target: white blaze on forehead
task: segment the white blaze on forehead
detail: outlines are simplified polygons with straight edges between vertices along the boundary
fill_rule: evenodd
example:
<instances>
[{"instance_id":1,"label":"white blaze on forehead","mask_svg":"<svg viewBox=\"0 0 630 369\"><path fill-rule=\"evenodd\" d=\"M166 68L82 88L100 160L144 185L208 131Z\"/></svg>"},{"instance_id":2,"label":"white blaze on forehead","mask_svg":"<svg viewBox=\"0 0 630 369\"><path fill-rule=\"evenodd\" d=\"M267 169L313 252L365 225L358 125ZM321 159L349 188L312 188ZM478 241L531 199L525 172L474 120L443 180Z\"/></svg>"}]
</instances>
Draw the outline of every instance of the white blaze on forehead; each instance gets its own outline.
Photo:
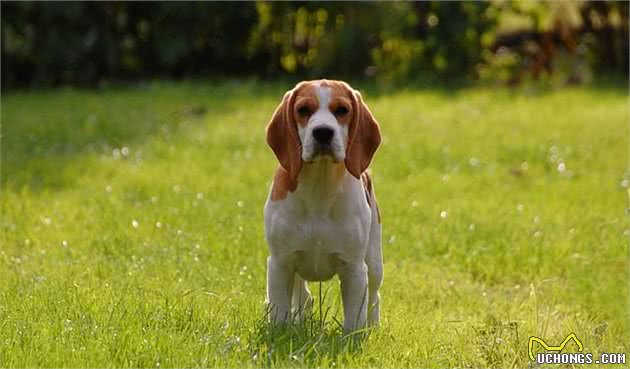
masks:
<instances>
[{"instance_id":1,"label":"white blaze on forehead","mask_svg":"<svg viewBox=\"0 0 630 369\"><path fill-rule=\"evenodd\" d=\"M316 92L318 101L319 102L319 106L318 110L327 109L330 103L331 99L331 88L329 87L323 87L319 84L316 88Z\"/></svg>"}]
</instances>

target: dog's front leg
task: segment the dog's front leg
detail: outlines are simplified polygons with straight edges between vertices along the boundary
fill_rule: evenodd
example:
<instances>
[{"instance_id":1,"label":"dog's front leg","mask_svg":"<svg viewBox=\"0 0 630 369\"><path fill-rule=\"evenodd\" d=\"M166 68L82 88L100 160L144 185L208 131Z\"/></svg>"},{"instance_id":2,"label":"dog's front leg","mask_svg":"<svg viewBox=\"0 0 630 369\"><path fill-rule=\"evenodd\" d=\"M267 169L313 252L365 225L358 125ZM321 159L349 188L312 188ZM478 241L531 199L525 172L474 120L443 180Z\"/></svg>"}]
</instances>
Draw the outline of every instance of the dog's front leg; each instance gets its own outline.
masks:
<instances>
[{"instance_id":1,"label":"dog's front leg","mask_svg":"<svg viewBox=\"0 0 630 369\"><path fill-rule=\"evenodd\" d=\"M363 261L356 263L346 263L339 272L341 284L342 299L344 308L344 332L350 332L364 327L367 319L367 292L368 285L367 266Z\"/></svg>"},{"instance_id":2,"label":"dog's front leg","mask_svg":"<svg viewBox=\"0 0 630 369\"><path fill-rule=\"evenodd\" d=\"M290 316L291 293L293 288L294 272L289 264L270 256L267 261L267 303L270 310L270 317L272 322L284 322L288 320Z\"/></svg>"}]
</instances>

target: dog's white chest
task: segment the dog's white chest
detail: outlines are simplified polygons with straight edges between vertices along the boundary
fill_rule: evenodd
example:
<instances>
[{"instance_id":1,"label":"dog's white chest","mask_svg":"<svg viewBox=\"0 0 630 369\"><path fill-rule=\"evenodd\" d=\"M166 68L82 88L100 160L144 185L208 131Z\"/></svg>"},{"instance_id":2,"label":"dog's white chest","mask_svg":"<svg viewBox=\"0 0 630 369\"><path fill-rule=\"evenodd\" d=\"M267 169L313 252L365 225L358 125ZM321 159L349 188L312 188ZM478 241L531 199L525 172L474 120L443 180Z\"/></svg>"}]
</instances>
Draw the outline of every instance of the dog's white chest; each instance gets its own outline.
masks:
<instances>
[{"instance_id":1,"label":"dog's white chest","mask_svg":"<svg viewBox=\"0 0 630 369\"><path fill-rule=\"evenodd\" d=\"M347 242L341 238L347 238L340 235L341 228L326 218L312 218L310 219L302 219L301 226L302 232L298 235L287 235L289 240L293 244L295 260L295 269L304 279L313 281L328 280L334 275L339 256L343 257L344 250L343 245Z\"/></svg>"},{"instance_id":2,"label":"dog's white chest","mask_svg":"<svg viewBox=\"0 0 630 369\"><path fill-rule=\"evenodd\" d=\"M296 271L302 278L312 281L318 281L327 280L333 277L340 263L357 260L364 260L370 228L370 211L366 204L359 201L353 201L354 196L364 196L361 192L351 191L338 193L328 204L302 204L296 199L291 196L285 201L268 203L265 212L265 231L272 253L285 260L291 260ZM351 204L361 204L361 208L354 208Z\"/></svg>"}]
</instances>

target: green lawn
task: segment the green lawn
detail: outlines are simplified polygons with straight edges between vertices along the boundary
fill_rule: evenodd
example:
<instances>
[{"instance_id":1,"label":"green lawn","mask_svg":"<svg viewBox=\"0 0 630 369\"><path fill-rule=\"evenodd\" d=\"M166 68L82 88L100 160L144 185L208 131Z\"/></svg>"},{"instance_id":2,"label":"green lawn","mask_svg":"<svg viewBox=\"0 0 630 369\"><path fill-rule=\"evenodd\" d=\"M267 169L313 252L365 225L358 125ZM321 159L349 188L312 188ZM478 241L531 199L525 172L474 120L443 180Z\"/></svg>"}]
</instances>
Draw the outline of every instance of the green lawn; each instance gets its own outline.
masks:
<instances>
[{"instance_id":1,"label":"green lawn","mask_svg":"<svg viewBox=\"0 0 630 369\"><path fill-rule=\"evenodd\" d=\"M337 321L343 319L337 281L310 284L316 300L313 316L306 325L273 330L264 323L265 274L267 249L263 236L262 210L277 162L264 140L264 128L288 84L234 81L217 83L150 83L137 88L88 91L65 89L42 92L16 92L2 95L2 212L0 248L0 367L530 367L527 345L532 334L555 346L574 331L587 352L630 352L628 226L628 104L626 87L585 87L560 90L469 88L448 90L412 89L387 93L368 88L363 95L382 126L383 142L371 167L382 216L385 271L381 305L382 325L362 342L342 337Z\"/></svg>"}]
</instances>

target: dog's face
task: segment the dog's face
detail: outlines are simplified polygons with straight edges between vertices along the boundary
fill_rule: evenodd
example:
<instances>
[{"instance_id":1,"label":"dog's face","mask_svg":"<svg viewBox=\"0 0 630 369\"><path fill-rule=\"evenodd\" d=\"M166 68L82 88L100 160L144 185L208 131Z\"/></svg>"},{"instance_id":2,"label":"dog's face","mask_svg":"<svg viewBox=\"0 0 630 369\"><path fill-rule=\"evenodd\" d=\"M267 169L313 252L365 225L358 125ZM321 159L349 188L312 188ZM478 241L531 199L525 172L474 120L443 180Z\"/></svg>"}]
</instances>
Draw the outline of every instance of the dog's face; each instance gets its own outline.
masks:
<instances>
[{"instance_id":1,"label":"dog's face","mask_svg":"<svg viewBox=\"0 0 630 369\"><path fill-rule=\"evenodd\" d=\"M338 81L318 80L301 82L292 90L287 92L267 128L267 140L283 168L295 179L299 173L302 164L323 160L335 162L344 162L349 172L357 178L368 166L381 138L378 124L363 101L359 93L344 82Z\"/></svg>"},{"instance_id":2,"label":"dog's face","mask_svg":"<svg viewBox=\"0 0 630 369\"><path fill-rule=\"evenodd\" d=\"M297 89L293 111L302 148L301 155L302 161L308 163L320 160L330 160L334 162L341 162L345 160L348 141L349 126L354 114L352 103L352 91L339 84L329 83L316 83L306 84Z\"/></svg>"}]
</instances>

